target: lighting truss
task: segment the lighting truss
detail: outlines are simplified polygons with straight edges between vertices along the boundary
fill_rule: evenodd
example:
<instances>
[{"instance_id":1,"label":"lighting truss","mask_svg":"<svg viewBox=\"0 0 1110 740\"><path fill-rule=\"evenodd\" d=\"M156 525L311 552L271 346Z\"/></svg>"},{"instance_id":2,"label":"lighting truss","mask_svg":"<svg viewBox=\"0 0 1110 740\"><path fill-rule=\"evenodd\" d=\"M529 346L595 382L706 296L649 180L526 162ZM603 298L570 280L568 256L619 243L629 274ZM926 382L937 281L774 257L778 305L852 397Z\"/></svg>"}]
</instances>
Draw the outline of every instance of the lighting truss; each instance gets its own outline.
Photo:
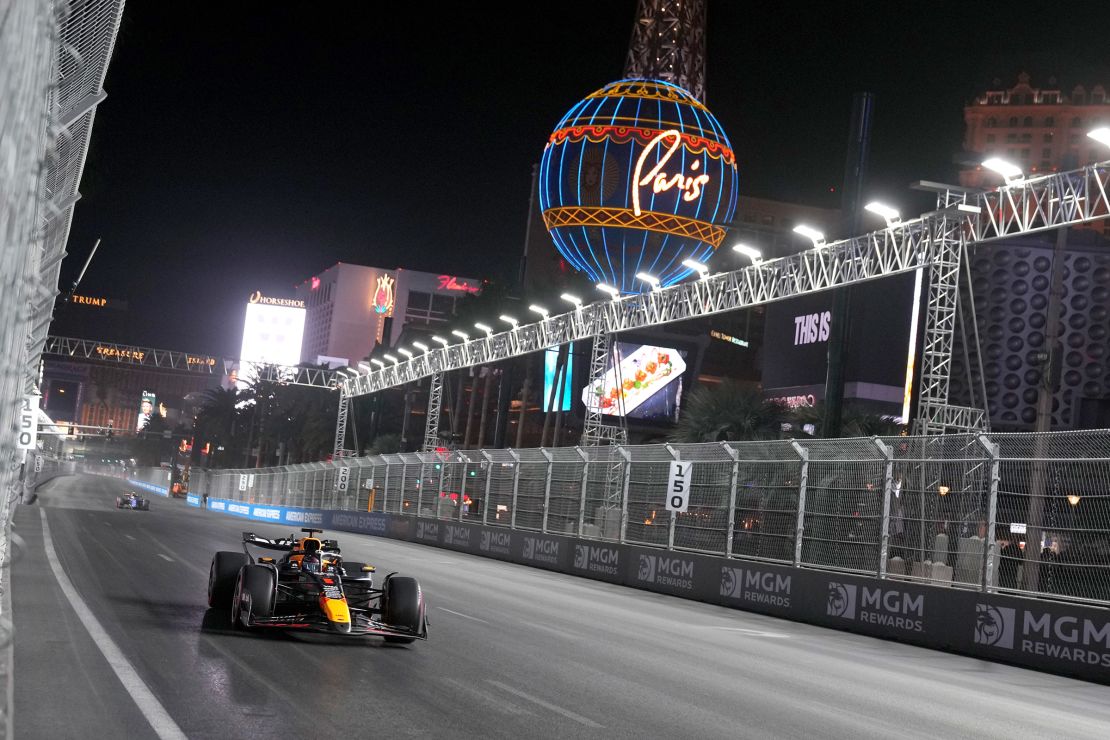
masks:
<instances>
[{"instance_id":1,"label":"lighting truss","mask_svg":"<svg viewBox=\"0 0 1110 740\"><path fill-rule=\"evenodd\" d=\"M248 363L242 363L238 360L222 360L212 356L73 338L48 336L43 347L42 354L117 364L159 368L196 374L228 374L231 368L241 365L251 365L261 380L329 389L337 389L339 373L334 370Z\"/></svg>"},{"instance_id":2,"label":"lighting truss","mask_svg":"<svg viewBox=\"0 0 1110 740\"><path fill-rule=\"evenodd\" d=\"M605 300L492 335L437 349L397 365L339 382L343 394L362 395L408 383L436 373L505 360L569 342L708 316L930 267L918 423L923 433L985 429L986 417L980 409L949 406L948 399L961 254L965 246L1089 222L1110 216L1110 162L1101 162L1078 170L1037 177L982 193L946 193L937 210L901 224L759 264L654 291Z\"/></svg>"}]
</instances>

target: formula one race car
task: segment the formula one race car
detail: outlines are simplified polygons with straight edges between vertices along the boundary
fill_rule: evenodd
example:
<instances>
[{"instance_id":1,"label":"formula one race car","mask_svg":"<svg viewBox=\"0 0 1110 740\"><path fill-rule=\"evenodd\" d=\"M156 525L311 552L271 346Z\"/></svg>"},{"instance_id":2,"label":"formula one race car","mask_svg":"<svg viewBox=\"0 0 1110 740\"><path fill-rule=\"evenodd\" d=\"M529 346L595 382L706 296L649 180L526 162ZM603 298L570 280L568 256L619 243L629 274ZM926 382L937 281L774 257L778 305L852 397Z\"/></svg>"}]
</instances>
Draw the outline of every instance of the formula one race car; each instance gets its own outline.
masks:
<instances>
[{"instance_id":1,"label":"formula one race car","mask_svg":"<svg viewBox=\"0 0 1110 740\"><path fill-rule=\"evenodd\" d=\"M230 608L232 625L242 628L302 629L349 635L379 635L389 642L406 643L427 638L426 607L420 586L414 578L390 574L385 577L382 588L375 588L373 582L374 567L363 563L343 561L337 541L317 537L323 530L301 529L305 536L269 539L247 532L243 533L244 552L218 551L211 562L208 595L210 608ZM284 553L279 557L255 557L249 546Z\"/></svg>"},{"instance_id":2,"label":"formula one race car","mask_svg":"<svg viewBox=\"0 0 1110 740\"><path fill-rule=\"evenodd\" d=\"M132 491L127 496L117 496L115 505L117 509L123 509L145 511L149 511L149 501Z\"/></svg>"}]
</instances>

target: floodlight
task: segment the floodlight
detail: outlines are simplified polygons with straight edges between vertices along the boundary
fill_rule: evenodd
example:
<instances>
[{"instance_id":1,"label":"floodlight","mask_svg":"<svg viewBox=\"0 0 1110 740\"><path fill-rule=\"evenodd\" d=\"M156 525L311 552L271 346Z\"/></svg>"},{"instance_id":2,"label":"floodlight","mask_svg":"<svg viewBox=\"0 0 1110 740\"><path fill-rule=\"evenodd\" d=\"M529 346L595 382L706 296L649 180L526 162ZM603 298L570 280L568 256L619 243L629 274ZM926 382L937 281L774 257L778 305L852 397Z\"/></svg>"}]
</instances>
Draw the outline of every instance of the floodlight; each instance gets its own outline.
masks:
<instances>
[{"instance_id":1,"label":"floodlight","mask_svg":"<svg viewBox=\"0 0 1110 740\"><path fill-rule=\"evenodd\" d=\"M809 239L813 244L814 248L818 248L825 245L825 237L823 233L809 226L799 224L794 227L793 231Z\"/></svg>"}]
</instances>

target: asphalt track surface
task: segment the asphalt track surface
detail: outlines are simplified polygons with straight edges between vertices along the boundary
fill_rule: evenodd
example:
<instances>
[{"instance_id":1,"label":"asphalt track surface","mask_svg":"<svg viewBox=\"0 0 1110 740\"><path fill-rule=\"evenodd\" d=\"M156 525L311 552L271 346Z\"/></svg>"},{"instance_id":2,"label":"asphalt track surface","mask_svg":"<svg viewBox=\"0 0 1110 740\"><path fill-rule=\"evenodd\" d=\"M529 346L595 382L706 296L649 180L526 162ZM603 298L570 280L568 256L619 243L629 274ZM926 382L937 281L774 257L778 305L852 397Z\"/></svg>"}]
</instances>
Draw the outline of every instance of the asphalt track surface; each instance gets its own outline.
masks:
<instances>
[{"instance_id":1,"label":"asphalt track surface","mask_svg":"<svg viewBox=\"0 0 1110 740\"><path fill-rule=\"evenodd\" d=\"M380 575L394 570L419 578L429 603L430 640L408 646L386 645L381 639L246 633L230 630L227 614L206 609L207 568L214 550L235 549L245 528L268 536L288 536L289 530L208 513L155 496L149 512L116 511L113 497L127 488L123 480L71 475L44 484L36 504L19 506L14 515L11 584L14 625L14 737L19 738L277 737L702 738L1110 737L1110 688L1062 677L830 630L414 544L336 532L345 557L376 564ZM43 511L58 568L72 585L69 595L55 574L44 533Z\"/></svg>"}]
</instances>

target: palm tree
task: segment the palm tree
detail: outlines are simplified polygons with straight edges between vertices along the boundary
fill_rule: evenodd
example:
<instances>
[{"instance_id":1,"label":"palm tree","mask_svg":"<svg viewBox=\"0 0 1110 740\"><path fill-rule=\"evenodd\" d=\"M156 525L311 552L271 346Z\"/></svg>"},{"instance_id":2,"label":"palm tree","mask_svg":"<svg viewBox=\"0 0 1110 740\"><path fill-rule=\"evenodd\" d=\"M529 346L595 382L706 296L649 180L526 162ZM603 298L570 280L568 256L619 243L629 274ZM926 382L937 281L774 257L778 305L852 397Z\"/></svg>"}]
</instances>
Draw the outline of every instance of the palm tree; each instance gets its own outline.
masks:
<instances>
[{"instance_id":1,"label":"palm tree","mask_svg":"<svg viewBox=\"0 0 1110 740\"><path fill-rule=\"evenodd\" d=\"M200 437L213 444L213 453L210 459L210 466L214 466L218 458L221 463L225 456L219 455L218 450L223 445L225 454L234 448L233 441L236 435L238 418L240 413L237 407L241 400L239 392L234 388L227 389L222 387L207 389L199 393L200 408L197 417L197 430Z\"/></svg>"},{"instance_id":2,"label":"palm tree","mask_svg":"<svg viewBox=\"0 0 1110 740\"><path fill-rule=\"evenodd\" d=\"M705 442L774 439L780 437L783 423L788 419L787 409L781 404L766 400L756 391L726 379L716 386L701 386L690 393L678 424L670 436L671 440L677 442Z\"/></svg>"},{"instance_id":3,"label":"palm tree","mask_svg":"<svg viewBox=\"0 0 1110 740\"><path fill-rule=\"evenodd\" d=\"M903 428L893 417L861 411L857 406L846 405L842 414L841 437L893 436L899 434ZM826 411L824 401L819 401L815 406L797 407L791 414L791 421L796 431L809 436L818 436L823 426ZM805 431L807 425L816 430L811 434Z\"/></svg>"}]
</instances>

